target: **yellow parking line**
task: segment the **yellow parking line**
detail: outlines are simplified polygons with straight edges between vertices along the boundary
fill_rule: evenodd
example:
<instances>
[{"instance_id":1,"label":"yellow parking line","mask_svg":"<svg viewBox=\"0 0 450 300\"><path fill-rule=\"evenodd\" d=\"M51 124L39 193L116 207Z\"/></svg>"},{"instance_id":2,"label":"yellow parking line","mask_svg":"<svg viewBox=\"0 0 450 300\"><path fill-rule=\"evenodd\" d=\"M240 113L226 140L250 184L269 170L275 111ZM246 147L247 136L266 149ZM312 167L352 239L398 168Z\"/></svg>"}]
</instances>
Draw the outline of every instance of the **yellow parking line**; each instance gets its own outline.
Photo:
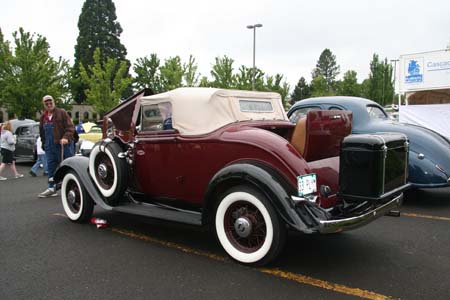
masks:
<instances>
[{"instance_id":1,"label":"yellow parking line","mask_svg":"<svg viewBox=\"0 0 450 300\"><path fill-rule=\"evenodd\" d=\"M333 283L326 281L298 274L283 271L276 269L267 269L261 268L260 271L264 273L270 274L275 276L287 279L301 283L325 289L332 290L332 291L368 299L378 300L393 299L392 297L387 296L373 292L356 288L353 288L338 284Z\"/></svg>"},{"instance_id":2,"label":"yellow parking line","mask_svg":"<svg viewBox=\"0 0 450 300\"><path fill-rule=\"evenodd\" d=\"M411 213L406 213L402 212L401 215L403 216L412 217L421 218L432 219L437 220L450 221L450 217L442 217L438 216L426 215Z\"/></svg>"},{"instance_id":3,"label":"yellow parking line","mask_svg":"<svg viewBox=\"0 0 450 300\"><path fill-rule=\"evenodd\" d=\"M343 285L333 283L310 277L289 272L282 271L277 269L262 268L258 268L257 271L278 277L321 288L330 290L367 299L378 300L394 299L391 297L361 289L348 287ZM180 250L184 252L206 257L220 261L226 261L225 257L210 253L193 249L182 245L157 239L144 235L120 229L116 229L112 228L111 231L117 233L149 242L155 243Z\"/></svg>"},{"instance_id":4,"label":"yellow parking line","mask_svg":"<svg viewBox=\"0 0 450 300\"><path fill-rule=\"evenodd\" d=\"M253 270L277 277L286 279L300 283L329 290L340 293L355 296L361 298L375 300L383 300L394 299L394 298L373 292L356 288L347 287L347 286L318 279L303 275L287 272L272 268L258 268ZM107 228L112 232L148 242L158 244L170 248L176 249L187 253L209 258L218 261L227 261L226 257L203 251L198 250L182 245L175 243L162 240L145 235L126 230L113 228ZM64 214L54 213L55 216L65 216Z\"/></svg>"}]
</instances>

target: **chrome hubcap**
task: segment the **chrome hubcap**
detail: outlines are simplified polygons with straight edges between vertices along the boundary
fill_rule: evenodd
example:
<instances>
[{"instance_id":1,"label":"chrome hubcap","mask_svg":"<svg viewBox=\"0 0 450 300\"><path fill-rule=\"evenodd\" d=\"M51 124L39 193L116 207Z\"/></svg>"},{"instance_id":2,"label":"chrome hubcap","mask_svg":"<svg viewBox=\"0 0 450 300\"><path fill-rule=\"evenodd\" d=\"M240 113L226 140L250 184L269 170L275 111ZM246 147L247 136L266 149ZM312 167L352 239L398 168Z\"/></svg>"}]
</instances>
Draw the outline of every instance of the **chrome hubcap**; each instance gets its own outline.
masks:
<instances>
[{"instance_id":1,"label":"chrome hubcap","mask_svg":"<svg viewBox=\"0 0 450 300\"><path fill-rule=\"evenodd\" d=\"M72 190L71 189L67 195L67 197L68 201L72 204L75 203L76 197L76 193Z\"/></svg>"},{"instance_id":2,"label":"chrome hubcap","mask_svg":"<svg viewBox=\"0 0 450 300\"><path fill-rule=\"evenodd\" d=\"M252 225L250 221L246 218L244 217L240 217L235 221L234 226L234 228L239 237L245 238L248 237L251 233L252 229Z\"/></svg>"},{"instance_id":3,"label":"chrome hubcap","mask_svg":"<svg viewBox=\"0 0 450 300\"><path fill-rule=\"evenodd\" d=\"M97 172L100 177L100 178L104 179L106 178L108 174L106 165L102 163L98 165Z\"/></svg>"}]
</instances>

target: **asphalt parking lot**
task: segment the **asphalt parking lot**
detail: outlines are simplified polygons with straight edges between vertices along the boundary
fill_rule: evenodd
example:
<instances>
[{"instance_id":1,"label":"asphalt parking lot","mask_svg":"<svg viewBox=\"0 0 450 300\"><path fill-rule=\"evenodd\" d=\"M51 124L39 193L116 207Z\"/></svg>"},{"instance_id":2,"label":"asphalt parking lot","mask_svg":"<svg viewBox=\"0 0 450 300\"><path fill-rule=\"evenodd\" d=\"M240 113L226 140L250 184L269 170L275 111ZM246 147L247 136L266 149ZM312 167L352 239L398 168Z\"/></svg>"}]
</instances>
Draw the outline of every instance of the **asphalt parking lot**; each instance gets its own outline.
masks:
<instances>
[{"instance_id":1,"label":"asphalt parking lot","mask_svg":"<svg viewBox=\"0 0 450 300\"><path fill-rule=\"evenodd\" d=\"M92 224L78 225L65 219L59 197L39 200L36 195L45 188L46 180L43 176L33 178L27 175L20 179L11 179L0 183L0 299L337 299L450 299L450 199L444 193L438 196L422 194L414 201L408 201L403 205L401 218L384 217L365 227L349 232L325 236L290 234L286 249L275 264L266 268L250 268L239 265L228 259L216 241L213 234L205 229L103 211L97 208L94 215L110 222L108 228L98 229ZM26 175L31 164L19 164L18 170Z\"/></svg>"}]
</instances>

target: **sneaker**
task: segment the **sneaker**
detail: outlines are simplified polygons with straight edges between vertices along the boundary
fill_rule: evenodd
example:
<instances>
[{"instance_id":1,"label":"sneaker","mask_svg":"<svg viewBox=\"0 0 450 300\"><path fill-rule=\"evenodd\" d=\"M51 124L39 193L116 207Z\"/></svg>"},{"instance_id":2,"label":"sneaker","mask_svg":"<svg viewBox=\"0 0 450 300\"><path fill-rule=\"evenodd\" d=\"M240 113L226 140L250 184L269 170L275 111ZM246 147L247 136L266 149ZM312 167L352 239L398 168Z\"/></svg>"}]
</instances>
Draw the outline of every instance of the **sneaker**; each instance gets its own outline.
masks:
<instances>
[{"instance_id":1,"label":"sneaker","mask_svg":"<svg viewBox=\"0 0 450 300\"><path fill-rule=\"evenodd\" d=\"M29 173L32 177L36 177L38 175L36 173L31 170L30 169Z\"/></svg>"},{"instance_id":2,"label":"sneaker","mask_svg":"<svg viewBox=\"0 0 450 300\"><path fill-rule=\"evenodd\" d=\"M39 198L43 198L52 197L58 196L58 195L53 189L49 188L47 189L43 192L38 195Z\"/></svg>"},{"instance_id":3,"label":"sneaker","mask_svg":"<svg viewBox=\"0 0 450 300\"><path fill-rule=\"evenodd\" d=\"M14 177L16 178L21 178L25 176L23 174L19 174Z\"/></svg>"},{"instance_id":4,"label":"sneaker","mask_svg":"<svg viewBox=\"0 0 450 300\"><path fill-rule=\"evenodd\" d=\"M7 178L0 176L0 181L4 181L8 179Z\"/></svg>"}]
</instances>

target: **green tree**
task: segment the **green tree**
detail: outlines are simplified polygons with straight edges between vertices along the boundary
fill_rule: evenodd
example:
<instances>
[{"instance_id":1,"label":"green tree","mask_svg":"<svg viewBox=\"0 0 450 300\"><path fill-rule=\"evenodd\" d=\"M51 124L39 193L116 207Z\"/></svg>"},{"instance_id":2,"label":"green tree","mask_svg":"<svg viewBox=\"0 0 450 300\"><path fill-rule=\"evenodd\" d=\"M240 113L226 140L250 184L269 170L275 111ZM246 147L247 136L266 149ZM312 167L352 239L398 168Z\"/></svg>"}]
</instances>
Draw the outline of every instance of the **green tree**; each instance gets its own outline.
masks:
<instances>
[{"instance_id":1,"label":"green tree","mask_svg":"<svg viewBox=\"0 0 450 300\"><path fill-rule=\"evenodd\" d=\"M333 92L329 90L329 87L326 80L323 76L319 75L314 78L313 79L311 83L311 93L312 97L326 96L330 96L333 95Z\"/></svg>"},{"instance_id":2,"label":"green tree","mask_svg":"<svg viewBox=\"0 0 450 300\"><path fill-rule=\"evenodd\" d=\"M185 84L185 86L189 87L193 87L198 85L200 74L197 73L198 67L199 66L195 63L195 59L191 54L187 63L183 65L183 76Z\"/></svg>"},{"instance_id":3,"label":"green tree","mask_svg":"<svg viewBox=\"0 0 450 300\"><path fill-rule=\"evenodd\" d=\"M233 67L234 60L226 56L222 57L215 57L215 64L212 66L211 75L213 78L213 80L210 84L214 87L221 88L236 88L236 77L233 73L234 68Z\"/></svg>"},{"instance_id":4,"label":"green tree","mask_svg":"<svg viewBox=\"0 0 450 300\"><path fill-rule=\"evenodd\" d=\"M239 73L234 75L235 84L234 88L241 90L252 90L252 84L253 68L242 65L239 69ZM267 90L264 77L265 73L259 68L255 68L255 90L263 91Z\"/></svg>"},{"instance_id":5,"label":"green tree","mask_svg":"<svg viewBox=\"0 0 450 300\"><path fill-rule=\"evenodd\" d=\"M309 85L307 83L304 77L301 77L298 82L293 91L290 97L290 104L294 104L297 101L311 97L311 89Z\"/></svg>"},{"instance_id":6,"label":"green tree","mask_svg":"<svg viewBox=\"0 0 450 300\"><path fill-rule=\"evenodd\" d=\"M279 93L281 96L283 104L285 107L289 107L288 106L289 84L286 82L282 82L282 80L284 76L280 74L276 74L275 76L267 76L266 78L266 82L263 90Z\"/></svg>"},{"instance_id":7,"label":"green tree","mask_svg":"<svg viewBox=\"0 0 450 300\"><path fill-rule=\"evenodd\" d=\"M86 102L92 105L98 113L102 116L107 112L117 105L118 105L122 94L132 82L132 78L127 73L128 64L124 61L119 61L115 58L107 58L105 63L102 63L101 58L101 52L99 48L97 48L94 53L94 64L86 67L82 66L80 68L80 73L83 83L88 87L85 91L87 97Z\"/></svg>"},{"instance_id":8,"label":"green tree","mask_svg":"<svg viewBox=\"0 0 450 300\"><path fill-rule=\"evenodd\" d=\"M138 58L136 63L134 64L133 69L136 74L134 81L137 89L150 88L155 93L159 93L163 92L159 69L160 67L160 60L157 56L157 54L151 54L149 58L145 57L141 58Z\"/></svg>"},{"instance_id":9,"label":"green tree","mask_svg":"<svg viewBox=\"0 0 450 300\"><path fill-rule=\"evenodd\" d=\"M171 90L183 86L182 82L184 73L183 64L182 66L181 60L179 56L175 56L165 60L164 65L160 67L160 71L161 83L164 91Z\"/></svg>"},{"instance_id":10,"label":"green tree","mask_svg":"<svg viewBox=\"0 0 450 300\"><path fill-rule=\"evenodd\" d=\"M338 82L337 89L337 93L338 95L349 96L354 96L358 97L361 96L361 88L357 81L357 72L352 70L348 70L344 75L344 77L342 81Z\"/></svg>"},{"instance_id":11,"label":"green tree","mask_svg":"<svg viewBox=\"0 0 450 300\"><path fill-rule=\"evenodd\" d=\"M14 52L9 48L9 42L5 41L1 33L0 38L0 98L9 111L14 113L19 116L35 119L36 112L42 110L42 105L41 100L44 95L51 94L61 105L61 100L67 96L68 89L67 84L68 62L60 58L56 61L50 56L49 51L50 47L45 37L25 32L22 27L17 31L13 33L14 43Z\"/></svg>"},{"instance_id":12,"label":"green tree","mask_svg":"<svg viewBox=\"0 0 450 300\"><path fill-rule=\"evenodd\" d=\"M10 47L9 41L5 40L2 32L0 28L0 107L1 106L3 106L2 96L1 92L5 89L6 85L6 79L8 75L12 73L11 66L12 66L11 62L13 56Z\"/></svg>"},{"instance_id":13,"label":"green tree","mask_svg":"<svg viewBox=\"0 0 450 300\"><path fill-rule=\"evenodd\" d=\"M109 58L114 58L120 61L125 61L127 66L127 76L130 63L126 59L127 51L125 47L120 41L120 36L122 32L122 28L117 20L115 5L112 0L86 0L83 5L78 23L79 33L75 47L75 60L72 73L71 84L72 94L76 103L82 103L86 98L84 91L87 87L83 83L80 77L80 72L81 66L91 66L95 63L93 56L95 49L100 48L101 52L101 56L100 60L103 64ZM120 97L126 97L132 91L128 86ZM118 72L117 68L114 72ZM88 67L87 72L90 72Z\"/></svg>"},{"instance_id":14,"label":"green tree","mask_svg":"<svg viewBox=\"0 0 450 300\"><path fill-rule=\"evenodd\" d=\"M207 76L202 76L199 83L199 87L212 87L212 83L209 81Z\"/></svg>"},{"instance_id":15,"label":"green tree","mask_svg":"<svg viewBox=\"0 0 450 300\"><path fill-rule=\"evenodd\" d=\"M327 86L327 90L330 92L333 90L336 77L340 72L340 68L336 61L336 56L332 54L330 50L326 48L321 54L315 68L312 73L312 78L314 79L319 76L322 76L325 80Z\"/></svg>"},{"instance_id":16,"label":"green tree","mask_svg":"<svg viewBox=\"0 0 450 300\"><path fill-rule=\"evenodd\" d=\"M370 99L378 103L383 106L387 104L391 103L394 95L394 85L392 75L392 66L388 64L387 59L380 61L378 54L374 54L371 62L370 63L370 72L367 85L366 92L365 96Z\"/></svg>"}]
</instances>

